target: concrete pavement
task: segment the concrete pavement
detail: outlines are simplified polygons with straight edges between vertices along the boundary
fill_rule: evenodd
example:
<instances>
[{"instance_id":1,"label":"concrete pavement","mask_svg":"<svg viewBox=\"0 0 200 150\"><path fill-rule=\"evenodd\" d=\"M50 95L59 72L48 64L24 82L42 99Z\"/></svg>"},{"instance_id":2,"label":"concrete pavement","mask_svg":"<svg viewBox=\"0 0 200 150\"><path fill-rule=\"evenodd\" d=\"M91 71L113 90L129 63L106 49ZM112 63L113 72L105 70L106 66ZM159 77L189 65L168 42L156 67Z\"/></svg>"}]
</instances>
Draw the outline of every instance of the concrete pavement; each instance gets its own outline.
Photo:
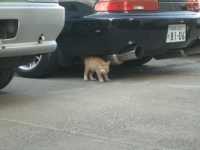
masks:
<instances>
[{"instance_id":1,"label":"concrete pavement","mask_svg":"<svg viewBox=\"0 0 200 150\"><path fill-rule=\"evenodd\" d=\"M7 87L0 91L0 150L152 150L169 150L196 150L200 149L200 56L194 56L185 58L161 60L157 61L153 60L144 66L140 67L131 67L117 66L111 67L110 77L113 82L101 83L94 81L83 82L83 67L79 65L74 67L63 70L55 77L40 79L29 79L16 76Z\"/></svg>"}]
</instances>

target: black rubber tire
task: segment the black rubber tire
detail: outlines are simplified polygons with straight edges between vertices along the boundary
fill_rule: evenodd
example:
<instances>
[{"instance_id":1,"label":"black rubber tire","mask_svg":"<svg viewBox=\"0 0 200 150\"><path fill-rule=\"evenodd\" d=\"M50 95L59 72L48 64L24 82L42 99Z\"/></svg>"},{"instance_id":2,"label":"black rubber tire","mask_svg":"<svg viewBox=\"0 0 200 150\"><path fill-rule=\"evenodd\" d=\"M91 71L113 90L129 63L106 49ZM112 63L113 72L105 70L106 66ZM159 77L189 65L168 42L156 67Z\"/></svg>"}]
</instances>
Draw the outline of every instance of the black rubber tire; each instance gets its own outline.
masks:
<instances>
[{"instance_id":1,"label":"black rubber tire","mask_svg":"<svg viewBox=\"0 0 200 150\"><path fill-rule=\"evenodd\" d=\"M6 70L0 71L0 89L1 89L5 87L10 83L13 78L15 71L14 69L8 69L10 70Z\"/></svg>"},{"instance_id":2,"label":"black rubber tire","mask_svg":"<svg viewBox=\"0 0 200 150\"><path fill-rule=\"evenodd\" d=\"M143 57L140 59L138 59L126 61L123 63L122 64L122 65L127 66L137 66L145 64L149 62L153 57Z\"/></svg>"},{"instance_id":3,"label":"black rubber tire","mask_svg":"<svg viewBox=\"0 0 200 150\"><path fill-rule=\"evenodd\" d=\"M53 51L55 52L49 53L42 55L42 57L39 63L33 68L29 70L24 70L18 67L16 70L16 73L20 76L28 78L35 78L48 77L54 73L56 72L59 67L58 59L57 55L57 51Z\"/></svg>"}]
</instances>

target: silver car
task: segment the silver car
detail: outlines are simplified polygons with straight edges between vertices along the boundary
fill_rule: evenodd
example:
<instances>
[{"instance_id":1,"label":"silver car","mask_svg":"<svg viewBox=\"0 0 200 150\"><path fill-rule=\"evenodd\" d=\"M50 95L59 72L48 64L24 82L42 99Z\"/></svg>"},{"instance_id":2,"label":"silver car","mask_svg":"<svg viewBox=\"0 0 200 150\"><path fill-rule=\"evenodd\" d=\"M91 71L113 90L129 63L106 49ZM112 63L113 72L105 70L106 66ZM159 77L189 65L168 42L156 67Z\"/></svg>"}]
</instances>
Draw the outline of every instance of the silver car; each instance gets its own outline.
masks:
<instances>
[{"instance_id":1,"label":"silver car","mask_svg":"<svg viewBox=\"0 0 200 150\"><path fill-rule=\"evenodd\" d=\"M14 68L28 63L33 61L36 54L42 54L51 52L55 50L57 46L57 44L55 40L61 31L64 25L64 19L65 15L64 8L59 5L57 0L1 0L0 3L0 89L4 88L5 86L9 84L12 79L14 75Z\"/></svg>"}]
</instances>

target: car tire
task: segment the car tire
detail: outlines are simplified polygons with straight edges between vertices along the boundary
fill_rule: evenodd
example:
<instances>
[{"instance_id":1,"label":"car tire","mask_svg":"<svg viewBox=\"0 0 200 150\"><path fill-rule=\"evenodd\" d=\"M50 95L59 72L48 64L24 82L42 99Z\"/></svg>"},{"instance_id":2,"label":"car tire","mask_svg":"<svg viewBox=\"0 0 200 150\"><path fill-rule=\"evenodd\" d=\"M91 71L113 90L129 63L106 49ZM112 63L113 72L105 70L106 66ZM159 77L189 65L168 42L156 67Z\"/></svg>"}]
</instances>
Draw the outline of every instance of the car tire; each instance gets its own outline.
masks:
<instances>
[{"instance_id":1,"label":"car tire","mask_svg":"<svg viewBox=\"0 0 200 150\"><path fill-rule=\"evenodd\" d=\"M2 89L10 83L13 78L15 71L14 69L8 69L10 70L6 70L0 71L0 89Z\"/></svg>"},{"instance_id":2,"label":"car tire","mask_svg":"<svg viewBox=\"0 0 200 150\"><path fill-rule=\"evenodd\" d=\"M143 58L132 60L126 61L122 63L122 65L129 66L137 66L145 64L149 62L153 57L141 57Z\"/></svg>"},{"instance_id":3,"label":"car tire","mask_svg":"<svg viewBox=\"0 0 200 150\"><path fill-rule=\"evenodd\" d=\"M33 62L28 64L29 65L20 66L16 69L16 73L20 76L28 78L36 78L47 77L51 75L56 72L56 71L59 67L58 59L57 55L57 51L54 51L54 52L41 55L36 55L36 56Z\"/></svg>"}]
</instances>

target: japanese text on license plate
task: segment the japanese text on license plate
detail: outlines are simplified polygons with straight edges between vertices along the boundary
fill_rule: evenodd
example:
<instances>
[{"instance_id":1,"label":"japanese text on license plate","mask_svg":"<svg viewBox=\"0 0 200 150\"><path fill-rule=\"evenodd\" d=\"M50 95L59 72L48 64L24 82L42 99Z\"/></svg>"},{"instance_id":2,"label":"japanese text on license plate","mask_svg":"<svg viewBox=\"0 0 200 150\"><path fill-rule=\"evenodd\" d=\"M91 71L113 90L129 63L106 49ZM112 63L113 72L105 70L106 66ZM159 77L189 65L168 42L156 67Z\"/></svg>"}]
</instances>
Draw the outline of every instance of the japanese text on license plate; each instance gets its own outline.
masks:
<instances>
[{"instance_id":1,"label":"japanese text on license plate","mask_svg":"<svg viewBox=\"0 0 200 150\"><path fill-rule=\"evenodd\" d=\"M181 42L186 40L186 25L184 24L176 24L174 25L170 25L168 26L168 30L167 34L166 43L177 42Z\"/></svg>"}]
</instances>

